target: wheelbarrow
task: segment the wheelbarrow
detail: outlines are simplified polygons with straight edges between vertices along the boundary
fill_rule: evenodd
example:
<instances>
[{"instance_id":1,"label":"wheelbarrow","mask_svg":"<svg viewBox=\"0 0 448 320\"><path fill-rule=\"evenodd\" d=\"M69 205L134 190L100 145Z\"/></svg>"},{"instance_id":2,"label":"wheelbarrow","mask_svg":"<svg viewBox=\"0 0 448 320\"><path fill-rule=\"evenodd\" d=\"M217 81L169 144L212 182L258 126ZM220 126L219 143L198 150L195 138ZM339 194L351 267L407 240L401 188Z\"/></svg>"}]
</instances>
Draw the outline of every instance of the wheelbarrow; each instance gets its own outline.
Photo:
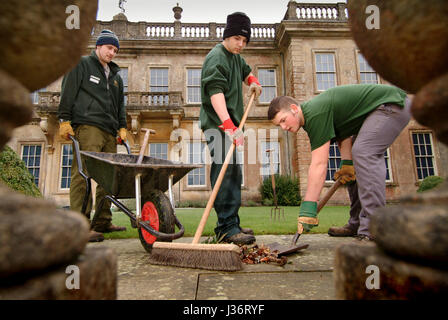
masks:
<instances>
[{"instance_id":1,"label":"wheelbarrow","mask_svg":"<svg viewBox=\"0 0 448 320\"><path fill-rule=\"evenodd\" d=\"M174 204L172 186L185 176L191 170L202 167L202 165L192 164L186 164L176 161L171 161L142 155L146 147L151 130L147 130L140 155L132 155L129 146L125 141L121 143L125 145L128 154L109 153L85 151L80 151L78 141L70 135L74 145L74 150L78 165L78 171L86 182L86 192L83 203L82 211L83 215L86 210L89 196L91 192L91 182L92 178L108 193L101 201L98 207L100 211L106 200L110 201L130 218L132 227L138 228L139 238L146 251L151 252L152 244L156 241L170 241L182 237L184 233L184 228L174 213ZM136 199L136 210L135 214L120 201L120 199L132 199ZM88 174L84 173L81 155L82 155ZM180 230L175 233L175 225ZM164 194L168 190L169 198Z\"/></svg>"}]
</instances>

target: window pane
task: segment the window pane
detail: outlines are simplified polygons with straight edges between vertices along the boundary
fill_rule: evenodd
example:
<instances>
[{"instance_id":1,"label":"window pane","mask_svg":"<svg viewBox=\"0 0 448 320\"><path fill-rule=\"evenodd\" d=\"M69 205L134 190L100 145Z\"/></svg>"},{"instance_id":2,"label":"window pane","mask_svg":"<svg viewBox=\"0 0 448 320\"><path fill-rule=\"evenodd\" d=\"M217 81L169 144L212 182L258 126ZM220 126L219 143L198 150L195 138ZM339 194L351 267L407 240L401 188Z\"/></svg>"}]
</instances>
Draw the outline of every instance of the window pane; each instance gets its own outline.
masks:
<instances>
[{"instance_id":1,"label":"window pane","mask_svg":"<svg viewBox=\"0 0 448 320\"><path fill-rule=\"evenodd\" d=\"M70 188L71 176L71 165L73 157L72 146L71 144L64 144L63 146L62 144L61 161L61 180L60 185L61 189L65 189Z\"/></svg>"},{"instance_id":2,"label":"window pane","mask_svg":"<svg viewBox=\"0 0 448 320\"><path fill-rule=\"evenodd\" d=\"M189 163L200 164L204 164L205 154L205 143L198 142L188 144L189 156ZM201 167L203 168L198 168L193 170L188 173L188 186L196 186L205 185L205 167Z\"/></svg>"},{"instance_id":3,"label":"window pane","mask_svg":"<svg viewBox=\"0 0 448 320\"><path fill-rule=\"evenodd\" d=\"M271 173L270 162L270 157L272 157L273 167L273 174L279 174L280 162L280 155L279 150L280 150L278 141L261 141L261 161L260 174L263 180L270 177ZM265 152L268 150L273 150L270 152Z\"/></svg>"},{"instance_id":4,"label":"window pane","mask_svg":"<svg viewBox=\"0 0 448 320\"><path fill-rule=\"evenodd\" d=\"M195 69L187 69L187 103L200 103L201 101L200 89L201 79L201 69L193 68Z\"/></svg>"},{"instance_id":5,"label":"window pane","mask_svg":"<svg viewBox=\"0 0 448 320\"><path fill-rule=\"evenodd\" d=\"M152 158L153 157L161 159L168 160L168 144L166 143L150 143L149 154Z\"/></svg>"},{"instance_id":6,"label":"window pane","mask_svg":"<svg viewBox=\"0 0 448 320\"><path fill-rule=\"evenodd\" d=\"M425 178L428 176L437 174L436 169L434 165L434 159L433 148L431 140L431 133L412 133L412 140L414 144L414 154L417 172L418 179L420 180Z\"/></svg>"},{"instance_id":7,"label":"window pane","mask_svg":"<svg viewBox=\"0 0 448 320\"><path fill-rule=\"evenodd\" d=\"M335 172L338 170L340 161L341 161L340 156L341 155L338 155L339 150L338 149L337 143L334 142L330 144L329 155L328 165L326 177L326 181L333 181L333 177Z\"/></svg>"},{"instance_id":8,"label":"window pane","mask_svg":"<svg viewBox=\"0 0 448 320\"><path fill-rule=\"evenodd\" d=\"M30 173L34 178L34 183L38 186L39 182L39 178L41 158L41 146L39 145L23 145L22 148L22 154L21 159L24 161L25 165Z\"/></svg>"}]
</instances>

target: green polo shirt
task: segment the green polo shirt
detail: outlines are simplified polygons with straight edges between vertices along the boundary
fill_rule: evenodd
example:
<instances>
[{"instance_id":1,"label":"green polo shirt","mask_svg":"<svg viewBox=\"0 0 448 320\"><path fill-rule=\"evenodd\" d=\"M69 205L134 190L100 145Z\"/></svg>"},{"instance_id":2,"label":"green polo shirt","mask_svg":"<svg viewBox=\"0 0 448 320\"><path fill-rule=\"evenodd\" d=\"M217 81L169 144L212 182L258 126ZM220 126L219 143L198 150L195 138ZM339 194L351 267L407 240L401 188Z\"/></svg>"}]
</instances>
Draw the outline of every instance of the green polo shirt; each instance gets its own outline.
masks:
<instances>
[{"instance_id":1,"label":"green polo shirt","mask_svg":"<svg viewBox=\"0 0 448 320\"><path fill-rule=\"evenodd\" d=\"M222 123L214 110L210 99L212 95L219 93L224 94L228 111L233 123L238 126L244 113L243 97L242 92L242 83L246 77L250 74L251 69L240 55L231 53L220 43L215 46L207 55L203 64L201 74L201 99L202 103L200 111L200 126L203 131L212 128L217 128Z\"/></svg>"},{"instance_id":2,"label":"green polo shirt","mask_svg":"<svg viewBox=\"0 0 448 320\"><path fill-rule=\"evenodd\" d=\"M349 85L334 87L301 104L302 111L305 121L303 128L307 133L309 137L311 145L311 150L315 150L333 138L337 140L342 140L358 133L364 121L371 112L381 105L387 103L392 103L404 107L404 103L406 96L406 92L394 86L373 84L356 84L354 85Z\"/></svg>"}]
</instances>

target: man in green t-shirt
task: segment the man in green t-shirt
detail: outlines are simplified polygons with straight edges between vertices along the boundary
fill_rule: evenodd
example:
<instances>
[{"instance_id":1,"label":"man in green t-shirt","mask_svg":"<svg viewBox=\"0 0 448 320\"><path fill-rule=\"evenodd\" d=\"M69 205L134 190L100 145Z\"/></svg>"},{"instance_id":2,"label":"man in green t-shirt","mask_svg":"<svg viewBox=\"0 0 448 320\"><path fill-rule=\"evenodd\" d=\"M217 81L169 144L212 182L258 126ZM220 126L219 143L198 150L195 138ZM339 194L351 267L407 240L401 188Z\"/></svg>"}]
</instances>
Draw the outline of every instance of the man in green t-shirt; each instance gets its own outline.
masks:
<instances>
[{"instance_id":1,"label":"man in green t-shirt","mask_svg":"<svg viewBox=\"0 0 448 320\"><path fill-rule=\"evenodd\" d=\"M358 84L334 87L299 105L293 98L286 96L278 97L272 100L268 112L268 119L284 130L296 133L301 127L307 132L311 146L311 162L308 173L307 190L299 212L298 225L298 232L308 231L313 227L318 225L317 212L317 203L326 178L330 144L335 140L338 144L341 156L341 165L334 178L340 178L342 183L347 184L351 202L350 218L346 226L330 228L329 234L335 236L355 236L361 240L372 240L368 227L372 215L377 208L385 206L385 188L386 170L384 160L384 153L393 142L410 120L410 101L403 90L393 86L372 84Z\"/></svg>"},{"instance_id":2,"label":"man in green t-shirt","mask_svg":"<svg viewBox=\"0 0 448 320\"><path fill-rule=\"evenodd\" d=\"M214 186L231 143L235 143L238 151L244 146L244 134L238 128L244 112L242 89L242 83L249 85L249 94L255 93L257 98L261 93L261 86L257 78L251 73L251 69L240 55L241 51L245 48L250 39L251 31L251 22L245 13L236 12L227 16L227 23L223 35L223 41L215 46L208 54L202 66L201 79L201 93L200 126L206 138L212 161L210 172L210 179L212 186ZM255 238L251 229L247 228L241 228L238 213L241 203L241 192L242 172L237 160L238 154L234 152L232 160L228 166L214 204L218 219L217 225L214 231L218 237L224 236L225 241L240 244L248 244L254 242Z\"/></svg>"}]
</instances>

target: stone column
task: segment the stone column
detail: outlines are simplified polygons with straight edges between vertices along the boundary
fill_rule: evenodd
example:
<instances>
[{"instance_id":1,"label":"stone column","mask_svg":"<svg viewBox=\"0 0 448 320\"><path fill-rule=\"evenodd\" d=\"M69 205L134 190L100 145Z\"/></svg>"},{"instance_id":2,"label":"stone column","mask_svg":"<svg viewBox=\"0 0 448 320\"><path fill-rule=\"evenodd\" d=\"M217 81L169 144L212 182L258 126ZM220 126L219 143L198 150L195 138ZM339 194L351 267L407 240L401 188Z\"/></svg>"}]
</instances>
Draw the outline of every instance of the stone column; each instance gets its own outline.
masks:
<instances>
[{"instance_id":1,"label":"stone column","mask_svg":"<svg viewBox=\"0 0 448 320\"><path fill-rule=\"evenodd\" d=\"M54 203L46 200L29 197L13 191L0 182L0 233L2 238L0 249L0 299L116 299L117 264L115 253L106 248L86 248L89 231L88 223L80 213L58 209ZM78 62L87 45L97 12L97 2L89 0L19 0L2 2L2 16L0 20L0 38L2 42L0 53L0 151L10 138L13 129L31 121L33 110L29 96L30 92L46 86L74 67ZM77 271L80 276L79 287L67 285L67 266ZM48 130L44 117L41 124L43 131Z\"/></svg>"}]
</instances>

